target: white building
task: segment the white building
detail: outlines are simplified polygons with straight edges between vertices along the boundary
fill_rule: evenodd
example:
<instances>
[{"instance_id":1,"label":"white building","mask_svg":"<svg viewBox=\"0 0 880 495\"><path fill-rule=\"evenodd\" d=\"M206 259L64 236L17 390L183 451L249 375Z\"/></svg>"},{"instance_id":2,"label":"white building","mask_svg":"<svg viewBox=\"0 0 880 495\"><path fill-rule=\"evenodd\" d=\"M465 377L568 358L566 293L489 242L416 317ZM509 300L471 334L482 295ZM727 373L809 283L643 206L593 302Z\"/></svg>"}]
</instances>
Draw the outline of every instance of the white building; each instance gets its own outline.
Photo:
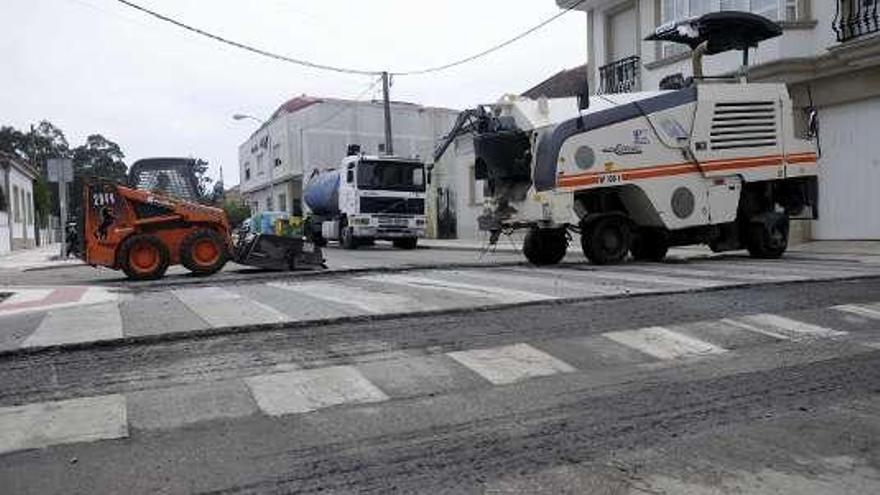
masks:
<instances>
[{"instance_id":1,"label":"white building","mask_svg":"<svg viewBox=\"0 0 880 495\"><path fill-rule=\"evenodd\" d=\"M880 195L876 191L880 181L880 25L880 0L586 0L576 8L586 12L587 33L588 82L595 92L620 92L657 89L662 78L678 72L690 77L689 55L682 46L644 41L659 25L721 9L751 11L779 22L785 33L750 52L749 81L782 81L787 83L797 108L801 110L813 105L818 108L821 125L820 194L820 219L812 224L812 237L818 239L880 239ZM706 58L704 64L707 75L735 73L741 65L741 53L726 53ZM555 0L560 7L570 6L574 0Z\"/></svg>"},{"instance_id":2,"label":"white building","mask_svg":"<svg viewBox=\"0 0 880 495\"><path fill-rule=\"evenodd\" d=\"M0 204L0 254L8 252L12 250L30 248L36 246L35 223L33 200L33 181L37 176L37 172L24 161L8 153L0 152L0 187L3 200Z\"/></svg>"},{"instance_id":3,"label":"white building","mask_svg":"<svg viewBox=\"0 0 880 495\"><path fill-rule=\"evenodd\" d=\"M357 143L366 154L384 154L384 109L381 101L359 101L301 96L284 103L261 128L239 147L240 182L242 199L255 211L278 210L300 213L303 179L307 180L313 169L335 168L345 155L348 145ZM409 157L420 157L430 168L435 144L454 124L458 111L449 109L428 107L408 103L392 102L391 106L394 155ZM444 166L440 163L432 173L432 184L443 184ZM430 219L436 206L436 188L432 187L428 202Z\"/></svg>"}]
</instances>

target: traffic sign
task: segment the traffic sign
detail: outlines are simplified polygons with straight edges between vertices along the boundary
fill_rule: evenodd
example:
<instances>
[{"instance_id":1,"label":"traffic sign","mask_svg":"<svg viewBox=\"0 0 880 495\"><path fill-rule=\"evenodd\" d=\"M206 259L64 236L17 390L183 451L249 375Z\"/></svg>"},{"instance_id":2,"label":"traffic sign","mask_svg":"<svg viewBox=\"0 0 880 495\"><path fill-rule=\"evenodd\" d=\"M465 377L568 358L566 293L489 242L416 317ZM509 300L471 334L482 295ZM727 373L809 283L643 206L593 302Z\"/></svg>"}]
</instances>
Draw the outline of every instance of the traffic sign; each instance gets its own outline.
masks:
<instances>
[{"instance_id":1,"label":"traffic sign","mask_svg":"<svg viewBox=\"0 0 880 495\"><path fill-rule=\"evenodd\" d=\"M73 163L71 159L63 158L54 158L47 161L47 169L48 181L51 182L65 183L73 181Z\"/></svg>"}]
</instances>

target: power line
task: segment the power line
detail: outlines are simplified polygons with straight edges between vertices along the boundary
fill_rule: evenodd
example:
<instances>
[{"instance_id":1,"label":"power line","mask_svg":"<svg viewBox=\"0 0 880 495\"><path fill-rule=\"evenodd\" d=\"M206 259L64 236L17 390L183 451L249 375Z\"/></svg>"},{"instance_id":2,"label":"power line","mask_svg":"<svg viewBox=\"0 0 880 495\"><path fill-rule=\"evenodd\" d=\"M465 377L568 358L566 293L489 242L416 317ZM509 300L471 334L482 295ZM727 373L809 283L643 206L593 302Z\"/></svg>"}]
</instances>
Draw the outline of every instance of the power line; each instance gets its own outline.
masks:
<instances>
[{"instance_id":1,"label":"power line","mask_svg":"<svg viewBox=\"0 0 880 495\"><path fill-rule=\"evenodd\" d=\"M471 62L475 60L483 57L514 43L537 31L576 8L587 0L577 0L568 7L529 29L509 39L475 54L456 61L437 66L422 69L390 73L393 75L400 76L421 75L441 71Z\"/></svg>"},{"instance_id":2,"label":"power line","mask_svg":"<svg viewBox=\"0 0 880 495\"><path fill-rule=\"evenodd\" d=\"M294 58L278 54L219 36L176 20L164 15L126 0L117 0L118 2L156 18L197 34L234 47L270 58L303 66L322 70L340 73L375 76L381 74L381 71L370 71L353 69L317 63L301 59Z\"/></svg>"},{"instance_id":3,"label":"power line","mask_svg":"<svg viewBox=\"0 0 880 495\"><path fill-rule=\"evenodd\" d=\"M381 75L383 71L354 69L318 63L282 55L226 38L187 24L139 5L127 0L116 0L124 5L191 32L240 49L269 58L311 68L339 73L376 76ZM455 61L432 67L396 72L389 71L388 74L394 76L405 76L422 75L441 71L468 63L488 55L512 44L541 29L584 3L587 0L576 0L565 9L509 39L470 56Z\"/></svg>"}]
</instances>

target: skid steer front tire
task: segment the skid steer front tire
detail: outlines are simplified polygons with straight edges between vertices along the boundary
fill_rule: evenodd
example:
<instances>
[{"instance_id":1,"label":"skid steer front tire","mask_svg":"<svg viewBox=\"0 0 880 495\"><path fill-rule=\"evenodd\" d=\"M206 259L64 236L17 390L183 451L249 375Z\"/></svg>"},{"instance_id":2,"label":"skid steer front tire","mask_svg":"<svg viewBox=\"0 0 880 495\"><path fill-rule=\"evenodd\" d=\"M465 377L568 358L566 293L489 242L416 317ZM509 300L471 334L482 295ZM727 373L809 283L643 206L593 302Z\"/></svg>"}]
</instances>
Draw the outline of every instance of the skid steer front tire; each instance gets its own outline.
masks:
<instances>
[{"instance_id":1,"label":"skid steer front tire","mask_svg":"<svg viewBox=\"0 0 880 495\"><path fill-rule=\"evenodd\" d=\"M627 256L631 242L631 232L629 223L623 216L613 215L600 218L581 226L581 240L583 252L590 262L597 265L614 264L622 262Z\"/></svg>"},{"instance_id":2,"label":"skid steer front tire","mask_svg":"<svg viewBox=\"0 0 880 495\"><path fill-rule=\"evenodd\" d=\"M205 276L213 274L222 269L228 260L228 253L225 239L218 233L210 229L196 230L185 237L180 246L180 259L182 265L195 275L200 276Z\"/></svg>"},{"instance_id":3,"label":"skid steer front tire","mask_svg":"<svg viewBox=\"0 0 880 495\"><path fill-rule=\"evenodd\" d=\"M156 236L145 234L134 234L125 239L120 246L118 253L119 265L128 278L134 280L153 280L161 278L168 268L170 257L167 246Z\"/></svg>"},{"instance_id":4,"label":"skid steer front tire","mask_svg":"<svg viewBox=\"0 0 880 495\"><path fill-rule=\"evenodd\" d=\"M528 261L535 265L541 266L558 264L565 256L568 245L568 239L564 229L546 229L532 228L526 234L523 245L523 252Z\"/></svg>"}]
</instances>

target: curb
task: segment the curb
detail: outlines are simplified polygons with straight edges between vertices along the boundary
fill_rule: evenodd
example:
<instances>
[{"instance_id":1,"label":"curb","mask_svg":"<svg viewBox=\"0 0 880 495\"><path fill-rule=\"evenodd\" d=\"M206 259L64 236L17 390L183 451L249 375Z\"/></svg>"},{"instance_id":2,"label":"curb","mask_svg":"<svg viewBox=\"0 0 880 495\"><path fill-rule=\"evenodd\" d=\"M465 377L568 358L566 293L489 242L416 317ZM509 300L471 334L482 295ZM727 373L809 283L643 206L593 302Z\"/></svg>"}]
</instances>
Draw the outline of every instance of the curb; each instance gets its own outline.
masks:
<instances>
[{"instance_id":1,"label":"curb","mask_svg":"<svg viewBox=\"0 0 880 495\"><path fill-rule=\"evenodd\" d=\"M344 316L318 320L309 320L251 325L208 328L162 334L135 336L75 343L14 349L0 350L0 359L12 359L74 351L176 342L199 338L241 335L271 331L292 330L324 327L348 323L359 323L385 321L404 318L417 318L453 315L531 307L575 304L589 302L688 294L708 293L757 288L767 288L817 284L856 282L863 280L880 279L880 275L873 274L818 280L805 280L770 282L749 282L725 286L685 289L633 294L628 293L531 301L506 304L500 303L463 308L370 315Z\"/></svg>"}]
</instances>

